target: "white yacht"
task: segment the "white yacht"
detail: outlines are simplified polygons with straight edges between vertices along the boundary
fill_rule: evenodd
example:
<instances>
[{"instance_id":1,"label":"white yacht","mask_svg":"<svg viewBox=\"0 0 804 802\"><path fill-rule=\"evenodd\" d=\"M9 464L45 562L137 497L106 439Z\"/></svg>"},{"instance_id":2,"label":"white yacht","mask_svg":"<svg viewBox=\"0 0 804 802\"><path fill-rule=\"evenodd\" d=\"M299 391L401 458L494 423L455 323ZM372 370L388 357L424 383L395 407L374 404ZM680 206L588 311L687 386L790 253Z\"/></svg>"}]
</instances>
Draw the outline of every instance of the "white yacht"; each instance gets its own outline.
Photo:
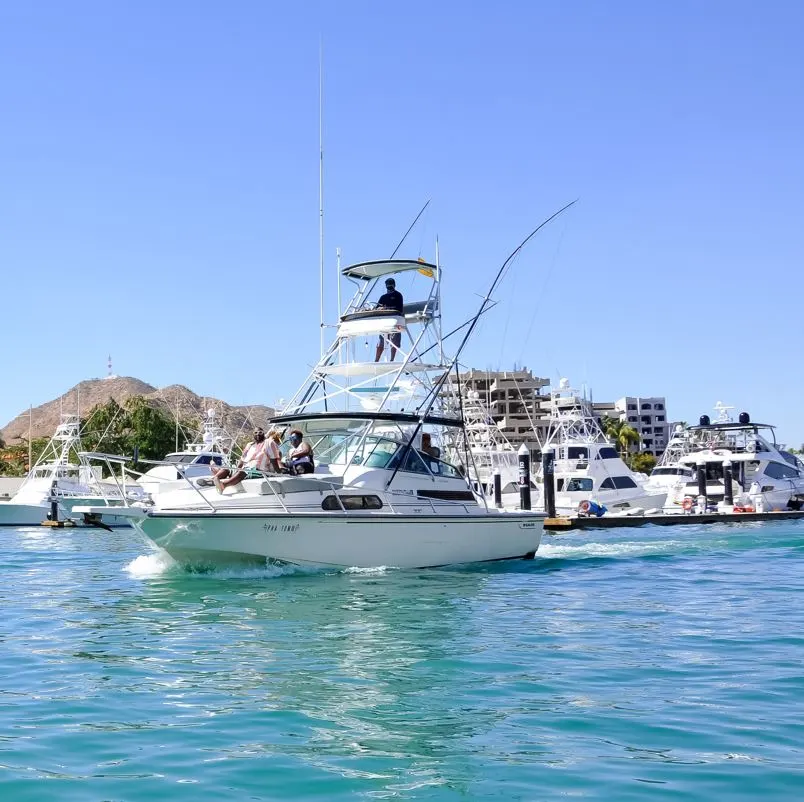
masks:
<instances>
[{"instance_id":1,"label":"white yacht","mask_svg":"<svg viewBox=\"0 0 804 802\"><path fill-rule=\"evenodd\" d=\"M689 451L680 457L676 464L691 471L691 477L672 490L667 504L677 510L697 502L700 492L698 481L698 469L703 468L707 503L723 510L726 506L726 463L731 463L733 506L737 511L766 511L800 509L804 500L804 465L797 456L785 450L776 440L773 425L752 422L748 413L740 413L736 422L728 418L727 411L732 408L717 403L718 419L713 423L708 415L701 415L699 425L690 427Z\"/></svg>"},{"instance_id":2,"label":"white yacht","mask_svg":"<svg viewBox=\"0 0 804 802\"><path fill-rule=\"evenodd\" d=\"M689 453L692 446L692 435L688 428L678 423L674 428L664 452L654 468L645 484L645 488L649 490L668 494L667 504L680 486L694 480L693 471L691 467L680 462L681 458Z\"/></svg>"},{"instance_id":3,"label":"white yacht","mask_svg":"<svg viewBox=\"0 0 804 802\"><path fill-rule=\"evenodd\" d=\"M109 510L119 508L123 503L123 497L117 485L103 482L88 462L81 459L78 463L71 461L81 453L79 429L80 423L77 415L63 415L61 421L42 454L12 498L0 506L0 526L27 526L38 525L51 518L54 507L59 520L71 519L74 506L92 504L96 509L95 522L101 522L108 526L124 526L129 524L129 520L115 515Z\"/></svg>"},{"instance_id":4,"label":"white yacht","mask_svg":"<svg viewBox=\"0 0 804 802\"><path fill-rule=\"evenodd\" d=\"M591 403L571 388L567 379L561 379L557 390L551 392L550 406L551 412L550 427L544 449L554 450L556 512L563 515L573 515L591 509L605 509L611 513L631 513L664 507L667 490L645 488L646 477L629 469L616 449L603 433L592 413Z\"/></svg>"},{"instance_id":5,"label":"white yacht","mask_svg":"<svg viewBox=\"0 0 804 802\"><path fill-rule=\"evenodd\" d=\"M304 475L269 475L246 479L220 493L202 478L167 482L147 502L126 509L135 527L180 562L217 564L238 561L260 561L332 567L424 567L534 556L541 540L543 512L506 512L494 509L455 466L438 456L437 447L444 453L444 430L464 432L463 417L447 414L441 407L440 387L457 359L445 359L441 331L441 266L413 260L385 260L357 264L341 270L343 278L354 285L354 295L337 323L336 337L295 396L270 424L286 433L298 429L315 451L315 471ZM405 304L403 310L378 309L367 299L390 276L412 288L426 284L417 301ZM374 361L377 338L381 338L385 359ZM82 511L90 515L97 510L88 506Z\"/></svg>"}]
</instances>

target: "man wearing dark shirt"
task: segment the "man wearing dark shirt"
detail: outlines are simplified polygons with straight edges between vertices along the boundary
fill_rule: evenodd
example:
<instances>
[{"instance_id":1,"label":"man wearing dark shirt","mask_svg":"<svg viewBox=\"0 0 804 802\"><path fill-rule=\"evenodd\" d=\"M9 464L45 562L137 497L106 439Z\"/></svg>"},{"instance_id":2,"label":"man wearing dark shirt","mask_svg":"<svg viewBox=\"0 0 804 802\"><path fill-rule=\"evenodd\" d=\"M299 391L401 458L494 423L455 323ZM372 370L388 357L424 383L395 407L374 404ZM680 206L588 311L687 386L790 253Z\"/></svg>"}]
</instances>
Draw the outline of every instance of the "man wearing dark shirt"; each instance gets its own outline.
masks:
<instances>
[{"instance_id":1,"label":"man wearing dark shirt","mask_svg":"<svg viewBox=\"0 0 804 802\"><path fill-rule=\"evenodd\" d=\"M403 295L395 289L395 281L392 277L385 280L386 292L378 299L378 306L383 308L395 310L400 316L403 315ZM395 357L396 351L401 343L401 332L396 332L390 335L391 346L390 353L390 361L393 362ZM384 349L384 338L381 334L376 349L375 362L379 361Z\"/></svg>"}]
</instances>

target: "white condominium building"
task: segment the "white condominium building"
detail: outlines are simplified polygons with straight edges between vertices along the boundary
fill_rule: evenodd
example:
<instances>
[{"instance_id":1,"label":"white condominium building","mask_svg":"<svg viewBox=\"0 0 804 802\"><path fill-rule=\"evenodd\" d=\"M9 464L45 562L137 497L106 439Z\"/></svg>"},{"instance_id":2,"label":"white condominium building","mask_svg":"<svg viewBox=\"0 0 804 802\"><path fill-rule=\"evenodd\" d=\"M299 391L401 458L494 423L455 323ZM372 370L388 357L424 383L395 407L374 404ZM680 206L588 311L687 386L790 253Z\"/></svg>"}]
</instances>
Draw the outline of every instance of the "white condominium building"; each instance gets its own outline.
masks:
<instances>
[{"instance_id":1,"label":"white condominium building","mask_svg":"<svg viewBox=\"0 0 804 802\"><path fill-rule=\"evenodd\" d=\"M525 367L509 371L486 371L471 369L460 374L459 381L463 392L476 392L478 400L488 412L504 436L515 448L524 443L535 454L545 439L549 425L543 405L549 404L549 397L542 394L543 388L549 385L549 380L535 376ZM455 396L456 380L451 374L444 392Z\"/></svg>"},{"instance_id":2,"label":"white condominium building","mask_svg":"<svg viewBox=\"0 0 804 802\"><path fill-rule=\"evenodd\" d=\"M667 417L665 397L624 397L615 402L614 408L620 419L625 421L640 434L640 450L660 457L667 445L669 426Z\"/></svg>"}]
</instances>

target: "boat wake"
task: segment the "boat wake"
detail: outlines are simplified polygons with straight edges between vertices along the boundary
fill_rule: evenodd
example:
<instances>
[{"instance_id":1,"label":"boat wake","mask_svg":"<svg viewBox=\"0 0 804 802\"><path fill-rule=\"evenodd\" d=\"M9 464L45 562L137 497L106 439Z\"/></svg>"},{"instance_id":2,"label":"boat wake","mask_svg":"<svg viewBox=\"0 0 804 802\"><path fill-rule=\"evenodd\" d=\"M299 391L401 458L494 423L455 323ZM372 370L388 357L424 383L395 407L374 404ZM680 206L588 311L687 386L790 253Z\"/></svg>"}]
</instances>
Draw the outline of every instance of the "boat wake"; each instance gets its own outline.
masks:
<instances>
[{"instance_id":1,"label":"boat wake","mask_svg":"<svg viewBox=\"0 0 804 802\"><path fill-rule=\"evenodd\" d=\"M124 570L133 578L141 579L159 576L173 568L177 567L177 563L164 551L161 551L139 556L124 566Z\"/></svg>"},{"instance_id":2,"label":"boat wake","mask_svg":"<svg viewBox=\"0 0 804 802\"><path fill-rule=\"evenodd\" d=\"M173 573L188 576L205 576L212 575L216 578L251 579L268 579L291 576L322 575L320 574L335 575L341 574L348 575L375 576L383 575L396 569L388 566L340 568L319 566L305 566L282 563L271 563L264 565L243 566L183 565L170 557L166 551L159 551L139 556L124 566L124 570L134 579L145 579L158 577Z\"/></svg>"},{"instance_id":3,"label":"boat wake","mask_svg":"<svg viewBox=\"0 0 804 802\"><path fill-rule=\"evenodd\" d=\"M546 543L542 542L537 553L537 559L550 559L573 560L592 558L624 559L670 555L675 555L689 548L689 543L675 540L657 540L655 541L632 541L604 543L600 542L588 542L570 545Z\"/></svg>"}]
</instances>

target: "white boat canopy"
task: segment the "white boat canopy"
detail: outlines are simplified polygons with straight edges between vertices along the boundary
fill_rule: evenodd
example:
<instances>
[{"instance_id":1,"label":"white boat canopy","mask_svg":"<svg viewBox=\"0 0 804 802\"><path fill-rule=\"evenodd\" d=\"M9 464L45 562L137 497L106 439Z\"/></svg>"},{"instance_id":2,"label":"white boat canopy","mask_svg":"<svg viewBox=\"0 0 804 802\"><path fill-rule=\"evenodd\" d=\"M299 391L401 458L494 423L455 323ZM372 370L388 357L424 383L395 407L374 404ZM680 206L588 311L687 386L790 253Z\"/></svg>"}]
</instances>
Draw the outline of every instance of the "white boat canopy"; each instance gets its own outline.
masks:
<instances>
[{"instance_id":1,"label":"white boat canopy","mask_svg":"<svg viewBox=\"0 0 804 802\"><path fill-rule=\"evenodd\" d=\"M367 280L375 279L381 276L410 271L419 271L431 278L438 269L436 265L420 260L380 260L354 264L343 269L342 273L343 277Z\"/></svg>"}]
</instances>

